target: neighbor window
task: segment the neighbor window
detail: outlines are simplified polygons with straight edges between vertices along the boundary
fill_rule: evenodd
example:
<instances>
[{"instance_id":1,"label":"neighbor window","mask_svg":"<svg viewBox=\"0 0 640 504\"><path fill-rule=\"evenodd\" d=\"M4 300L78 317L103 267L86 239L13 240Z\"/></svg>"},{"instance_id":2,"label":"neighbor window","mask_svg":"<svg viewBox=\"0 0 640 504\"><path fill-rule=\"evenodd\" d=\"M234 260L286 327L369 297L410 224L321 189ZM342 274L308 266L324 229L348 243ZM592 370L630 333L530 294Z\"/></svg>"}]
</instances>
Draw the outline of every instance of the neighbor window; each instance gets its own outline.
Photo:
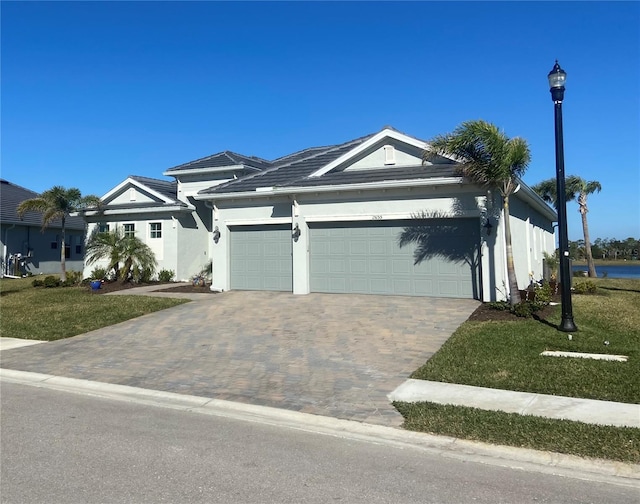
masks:
<instances>
[{"instance_id":1,"label":"neighbor window","mask_svg":"<svg viewBox=\"0 0 640 504\"><path fill-rule=\"evenodd\" d=\"M124 236L127 237L135 237L135 224L131 223L127 224L124 224Z\"/></svg>"},{"instance_id":2,"label":"neighbor window","mask_svg":"<svg viewBox=\"0 0 640 504\"><path fill-rule=\"evenodd\" d=\"M162 236L162 224L160 223L150 223L150 238L161 238Z\"/></svg>"},{"instance_id":3,"label":"neighbor window","mask_svg":"<svg viewBox=\"0 0 640 504\"><path fill-rule=\"evenodd\" d=\"M102 233L107 232L109 232L109 224L105 223L99 223L98 226L98 232Z\"/></svg>"}]
</instances>

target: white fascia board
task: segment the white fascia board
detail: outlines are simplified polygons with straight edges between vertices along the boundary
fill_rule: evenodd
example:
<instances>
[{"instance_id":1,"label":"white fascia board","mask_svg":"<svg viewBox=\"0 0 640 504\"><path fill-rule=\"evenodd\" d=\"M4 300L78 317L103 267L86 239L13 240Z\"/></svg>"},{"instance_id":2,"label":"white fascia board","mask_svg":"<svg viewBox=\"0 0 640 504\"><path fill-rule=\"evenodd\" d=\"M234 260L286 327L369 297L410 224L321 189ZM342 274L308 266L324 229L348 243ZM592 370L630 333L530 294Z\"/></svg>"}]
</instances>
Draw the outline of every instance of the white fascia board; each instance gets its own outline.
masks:
<instances>
[{"instance_id":1,"label":"white fascia board","mask_svg":"<svg viewBox=\"0 0 640 504\"><path fill-rule=\"evenodd\" d=\"M228 171L240 171L244 169L256 171L262 171L258 168L257 168L240 164L241 165L232 165L220 167L201 168L193 169L186 169L174 171L164 171L162 175L175 177L177 178L181 175L198 175L210 173L218 173Z\"/></svg>"},{"instance_id":2,"label":"white fascia board","mask_svg":"<svg viewBox=\"0 0 640 504\"><path fill-rule=\"evenodd\" d=\"M163 195L151 189L145 185L129 177L126 180L119 184L114 188L104 195L101 199L101 201L105 201L112 196L117 193L128 185L132 185L154 196L162 201L166 203L171 203L175 200L170 199Z\"/></svg>"},{"instance_id":3,"label":"white fascia board","mask_svg":"<svg viewBox=\"0 0 640 504\"><path fill-rule=\"evenodd\" d=\"M422 187L448 185L459 185L463 183L463 177L440 177L428 179L414 179L398 181L389 181L355 184L333 185L323 186L291 187L275 188L270 191L251 191L232 193L208 194L201 194L195 197L196 200L220 200L235 199L254 198L283 195L293 195L307 193L341 192L350 191L386 189Z\"/></svg>"},{"instance_id":4,"label":"white fascia board","mask_svg":"<svg viewBox=\"0 0 640 504\"><path fill-rule=\"evenodd\" d=\"M292 224L292 217L279 217L277 218L248 219L225 220L225 225L228 227L233 226L254 225L277 224Z\"/></svg>"},{"instance_id":5,"label":"white fascia board","mask_svg":"<svg viewBox=\"0 0 640 504\"><path fill-rule=\"evenodd\" d=\"M514 195L527 202L528 203L546 217L555 222L558 220L557 212L548 205L539 195L523 182L519 180L520 188Z\"/></svg>"},{"instance_id":6,"label":"white fascia board","mask_svg":"<svg viewBox=\"0 0 640 504\"><path fill-rule=\"evenodd\" d=\"M420 149L424 151L430 146L425 142L404 134L391 129L384 129L352 150L348 152L311 174L310 177L319 177L352 158L386 138L390 138L402 142Z\"/></svg>"},{"instance_id":7,"label":"white fascia board","mask_svg":"<svg viewBox=\"0 0 640 504\"><path fill-rule=\"evenodd\" d=\"M192 212L196 209L191 205L185 207L183 206L173 205L171 206L140 208L136 209L132 208L112 209L105 209L101 211L86 211L83 215L86 217L90 217L116 215L131 215L140 214L161 213Z\"/></svg>"}]
</instances>

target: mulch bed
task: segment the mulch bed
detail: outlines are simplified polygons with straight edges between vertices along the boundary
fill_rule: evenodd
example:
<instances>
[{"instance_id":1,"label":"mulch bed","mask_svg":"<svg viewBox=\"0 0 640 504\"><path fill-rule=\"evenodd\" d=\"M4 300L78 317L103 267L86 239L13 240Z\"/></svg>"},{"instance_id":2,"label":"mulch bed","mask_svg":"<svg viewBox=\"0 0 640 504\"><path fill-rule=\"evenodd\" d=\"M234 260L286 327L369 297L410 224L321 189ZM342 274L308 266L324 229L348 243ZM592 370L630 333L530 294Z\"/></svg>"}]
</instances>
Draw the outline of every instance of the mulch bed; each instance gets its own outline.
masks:
<instances>
[{"instance_id":1,"label":"mulch bed","mask_svg":"<svg viewBox=\"0 0 640 504\"><path fill-rule=\"evenodd\" d=\"M209 289L210 285L203 286L185 285L171 287L172 283L153 282L149 283L134 283L128 282L124 283L118 282L103 282L100 289L93 291L98 294L102 294L134 288L155 285L160 287L158 291L163 292L199 293L206 294L216 294ZM166 284L166 288L161 287Z\"/></svg>"}]
</instances>

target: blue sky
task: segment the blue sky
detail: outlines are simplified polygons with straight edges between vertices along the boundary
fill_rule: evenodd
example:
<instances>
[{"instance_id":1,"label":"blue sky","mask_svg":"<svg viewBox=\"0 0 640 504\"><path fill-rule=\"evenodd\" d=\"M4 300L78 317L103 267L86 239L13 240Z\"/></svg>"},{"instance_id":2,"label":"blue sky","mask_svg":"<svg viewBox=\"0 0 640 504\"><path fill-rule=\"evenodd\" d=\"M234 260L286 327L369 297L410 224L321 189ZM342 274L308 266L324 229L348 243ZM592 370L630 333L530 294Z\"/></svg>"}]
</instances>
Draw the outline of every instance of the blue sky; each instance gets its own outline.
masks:
<instances>
[{"instance_id":1,"label":"blue sky","mask_svg":"<svg viewBox=\"0 0 640 504\"><path fill-rule=\"evenodd\" d=\"M591 239L640 237L640 4L636 2L292 2L1 2L2 135L1 174L7 180L39 192L55 185L80 188L83 194L104 194L131 174L161 178L167 168L224 150L271 159L306 147L339 143L380 130L385 124L424 140L450 131L463 121L481 118L493 122L511 136L523 136L530 144L533 158L524 180L530 185L555 175L553 108L546 77L556 58L568 74L563 108L566 173L601 182L604 190L590 198ZM581 239L582 231L576 204L569 204L569 238Z\"/></svg>"}]
</instances>

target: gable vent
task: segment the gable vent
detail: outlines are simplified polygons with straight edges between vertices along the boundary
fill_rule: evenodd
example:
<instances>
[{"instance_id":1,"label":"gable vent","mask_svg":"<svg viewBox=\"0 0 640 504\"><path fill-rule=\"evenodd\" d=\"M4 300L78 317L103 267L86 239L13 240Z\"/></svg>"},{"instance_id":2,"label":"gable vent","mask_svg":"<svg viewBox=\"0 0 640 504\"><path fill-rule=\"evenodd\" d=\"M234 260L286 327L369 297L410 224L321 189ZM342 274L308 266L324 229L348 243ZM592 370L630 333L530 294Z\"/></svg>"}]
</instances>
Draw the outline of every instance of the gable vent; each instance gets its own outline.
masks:
<instances>
[{"instance_id":1,"label":"gable vent","mask_svg":"<svg viewBox=\"0 0 640 504\"><path fill-rule=\"evenodd\" d=\"M136 201L136 191L134 188L130 188L129 191L129 200L132 201Z\"/></svg>"},{"instance_id":2,"label":"gable vent","mask_svg":"<svg viewBox=\"0 0 640 504\"><path fill-rule=\"evenodd\" d=\"M385 161L384 164L387 165L395 165L396 163L395 154L395 150L393 146L391 145L385 145L384 148L385 157Z\"/></svg>"}]
</instances>

